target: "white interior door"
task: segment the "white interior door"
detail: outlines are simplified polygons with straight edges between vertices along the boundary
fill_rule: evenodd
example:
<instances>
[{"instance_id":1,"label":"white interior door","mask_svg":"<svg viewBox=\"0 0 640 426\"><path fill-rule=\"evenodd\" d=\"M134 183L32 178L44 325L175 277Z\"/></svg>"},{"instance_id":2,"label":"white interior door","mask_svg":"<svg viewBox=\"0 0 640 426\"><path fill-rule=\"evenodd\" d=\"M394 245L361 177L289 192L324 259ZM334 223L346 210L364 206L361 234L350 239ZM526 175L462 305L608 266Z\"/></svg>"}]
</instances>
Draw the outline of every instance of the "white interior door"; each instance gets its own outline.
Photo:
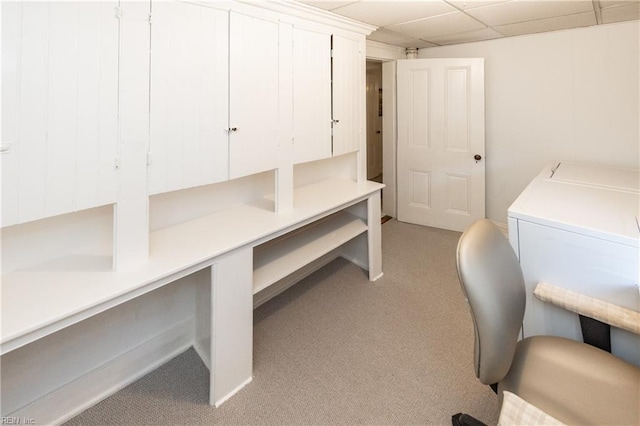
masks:
<instances>
[{"instance_id":1,"label":"white interior door","mask_svg":"<svg viewBox=\"0 0 640 426\"><path fill-rule=\"evenodd\" d=\"M398 150L397 154L398 220L428 226L461 231L474 221L485 216L484 115L484 59L426 59L398 61L397 80Z\"/></svg>"}]
</instances>

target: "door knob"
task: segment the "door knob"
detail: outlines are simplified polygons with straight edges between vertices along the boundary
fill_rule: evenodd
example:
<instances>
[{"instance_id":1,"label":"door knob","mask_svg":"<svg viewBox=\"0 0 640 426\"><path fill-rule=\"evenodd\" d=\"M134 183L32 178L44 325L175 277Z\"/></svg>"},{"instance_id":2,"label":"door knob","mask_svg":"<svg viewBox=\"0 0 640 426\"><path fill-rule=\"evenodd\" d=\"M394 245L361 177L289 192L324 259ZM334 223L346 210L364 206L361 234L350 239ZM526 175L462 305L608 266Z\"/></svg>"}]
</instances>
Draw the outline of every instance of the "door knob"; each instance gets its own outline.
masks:
<instances>
[{"instance_id":1,"label":"door knob","mask_svg":"<svg viewBox=\"0 0 640 426\"><path fill-rule=\"evenodd\" d=\"M482 156L478 154L476 154L475 156L474 154L474 158L476 162L476 163L480 161L482 158Z\"/></svg>"}]
</instances>

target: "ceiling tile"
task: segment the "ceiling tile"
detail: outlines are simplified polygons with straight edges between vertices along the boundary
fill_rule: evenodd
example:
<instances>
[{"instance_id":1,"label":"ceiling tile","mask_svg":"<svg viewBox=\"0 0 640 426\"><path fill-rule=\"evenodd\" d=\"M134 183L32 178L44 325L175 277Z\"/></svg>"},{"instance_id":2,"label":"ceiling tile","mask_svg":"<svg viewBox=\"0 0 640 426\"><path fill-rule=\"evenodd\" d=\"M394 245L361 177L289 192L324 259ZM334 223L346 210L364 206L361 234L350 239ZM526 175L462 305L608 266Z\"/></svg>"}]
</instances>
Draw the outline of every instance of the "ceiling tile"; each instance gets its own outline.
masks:
<instances>
[{"instance_id":1,"label":"ceiling tile","mask_svg":"<svg viewBox=\"0 0 640 426\"><path fill-rule=\"evenodd\" d=\"M514 24L499 26L493 28L506 36L512 36L537 33L551 31L596 25L596 18L594 12L588 12L577 14L550 18Z\"/></svg>"},{"instance_id":2,"label":"ceiling tile","mask_svg":"<svg viewBox=\"0 0 640 426\"><path fill-rule=\"evenodd\" d=\"M640 19L640 3L636 2L631 3L627 2L626 4L614 7L602 9L602 21L604 24L618 22Z\"/></svg>"},{"instance_id":3,"label":"ceiling tile","mask_svg":"<svg viewBox=\"0 0 640 426\"><path fill-rule=\"evenodd\" d=\"M467 10L466 13L474 17L488 26L496 26L537 20L559 16L575 14L585 12L593 11L593 2L590 0L578 0L562 1L554 0L542 1L515 0Z\"/></svg>"},{"instance_id":4,"label":"ceiling tile","mask_svg":"<svg viewBox=\"0 0 640 426\"><path fill-rule=\"evenodd\" d=\"M504 2L509 0L446 0L448 3L461 10L466 10L490 5Z\"/></svg>"},{"instance_id":5,"label":"ceiling tile","mask_svg":"<svg viewBox=\"0 0 640 426\"><path fill-rule=\"evenodd\" d=\"M381 27L370 35L367 39L402 47L430 47L437 45L463 43L498 38L502 35L511 36L596 25L598 20L603 24L640 19L640 0L394 0L297 0L303 3L321 8L357 20Z\"/></svg>"},{"instance_id":6,"label":"ceiling tile","mask_svg":"<svg viewBox=\"0 0 640 426\"><path fill-rule=\"evenodd\" d=\"M423 48L434 47L438 45L424 40L415 39L414 44L406 46L404 47L410 47Z\"/></svg>"},{"instance_id":7,"label":"ceiling tile","mask_svg":"<svg viewBox=\"0 0 640 426\"><path fill-rule=\"evenodd\" d=\"M357 2L359 0L344 1L322 0L297 0L300 2L308 5L327 10L331 10L340 7L353 3Z\"/></svg>"},{"instance_id":8,"label":"ceiling tile","mask_svg":"<svg viewBox=\"0 0 640 426\"><path fill-rule=\"evenodd\" d=\"M406 35L382 28L375 31L368 36L367 39L383 43L404 47L415 47L419 48L426 47L433 47L435 44L422 40L406 36Z\"/></svg>"},{"instance_id":9,"label":"ceiling tile","mask_svg":"<svg viewBox=\"0 0 640 426\"><path fill-rule=\"evenodd\" d=\"M456 11L455 8L441 0L417 1L411 1L407 0L397 1L363 0L337 9L332 11L341 15L367 23L381 27L422 18L434 16Z\"/></svg>"},{"instance_id":10,"label":"ceiling tile","mask_svg":"<svg viewBox=\"0 0 640 426\"><path fill-rule=\"evenodd\" d=\"M490 28L485 28L483 29L477 30L454 34L449 34L440 36L436 36L429 38L429 41L441 45L445 45L480 41L501 38L503 35Z\"/></svg>"},{"instance_id":11,"label":"ceiling tile","mask_svg":"<svg viewBox=\"0 0 640 426\"><path fill-rule=\"evenodd\" d=\"M379 28L368 36L367 39L384 43L391 44L395 44L396 42L411 38L404 34L403 34L383 28Z\"/></svg>"},{"instance_id":12,"label":"ceiling tile","mask_svg":"<svg viewBox=\"0 0 640 426\"><path fill-rule=\"evenodd\" d=\"M452 34L481 29L485 26L462 12L455 12L433 17L390 26L389 29L401 32L413 37L426 40L430 37L448 34Z\"/></svg>"},{"instance_id":13,"label":"ceiling tile","mask_svg":"<svg viewBox=\"0 0 640 426\"><path fill-rule=\"evenodd\" d=\"M631 3L640 1L640 0L599 0L600 8L602 9L616 6L625 5Z\"/></svg>"}]
</instances>

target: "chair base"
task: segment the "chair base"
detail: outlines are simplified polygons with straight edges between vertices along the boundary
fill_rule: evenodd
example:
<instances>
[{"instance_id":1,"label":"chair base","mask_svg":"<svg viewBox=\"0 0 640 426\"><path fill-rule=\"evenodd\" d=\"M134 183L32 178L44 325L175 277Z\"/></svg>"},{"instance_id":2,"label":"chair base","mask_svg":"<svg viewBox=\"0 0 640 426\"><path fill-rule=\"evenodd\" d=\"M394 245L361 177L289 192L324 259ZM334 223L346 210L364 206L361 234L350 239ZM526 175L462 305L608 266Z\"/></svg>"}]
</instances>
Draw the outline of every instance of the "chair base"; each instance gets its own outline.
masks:
<instances>
[{"instance_id":1,"label":"chair base","mask_svg":"<svg viewBox=\"0 0 640 426\"><path fill-rule=\"evenodd\" d=\"M473 417L463 413L458 413L452 416L452 426L486 426L484 423L478 420Z\"/></svg>"}]
</instances>

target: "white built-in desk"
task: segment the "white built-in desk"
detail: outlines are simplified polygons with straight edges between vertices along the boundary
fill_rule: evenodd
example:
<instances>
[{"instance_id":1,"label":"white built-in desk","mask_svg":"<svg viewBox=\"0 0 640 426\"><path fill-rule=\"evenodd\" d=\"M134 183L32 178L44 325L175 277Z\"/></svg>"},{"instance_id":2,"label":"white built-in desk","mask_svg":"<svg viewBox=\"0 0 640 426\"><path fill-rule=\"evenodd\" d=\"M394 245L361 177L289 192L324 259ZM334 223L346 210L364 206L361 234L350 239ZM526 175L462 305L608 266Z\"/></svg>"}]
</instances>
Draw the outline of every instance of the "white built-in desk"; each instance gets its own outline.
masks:
<instances>
[{"instance_id":1,"label":"white built-in desk","mask_svg":"<svg viewBox=\"0 0 640 426\"><path fill-rule=\"evenodd\" d=\"M335 257L342 256L367 269L372 282L381 276L380 191L383 185L371 182L356 183L347 179L331 179L295 189L293 207L290 211L274 213L274 200L266 198L239 205L150 233L149 261L124 270L112 271L105 267L106 250L97 249L26 270L13 272L2 277L2 312L1 351L3 355L121 304L157 289L195 272L209 269L211 285L202 292L208 296L198 302L201 309L197 317L192 343L211 372L210 403L219 405L252 379L252 313L254 305L254 295L316 261L324 259L324 263Z\"/></svg>"}]
</instances>

